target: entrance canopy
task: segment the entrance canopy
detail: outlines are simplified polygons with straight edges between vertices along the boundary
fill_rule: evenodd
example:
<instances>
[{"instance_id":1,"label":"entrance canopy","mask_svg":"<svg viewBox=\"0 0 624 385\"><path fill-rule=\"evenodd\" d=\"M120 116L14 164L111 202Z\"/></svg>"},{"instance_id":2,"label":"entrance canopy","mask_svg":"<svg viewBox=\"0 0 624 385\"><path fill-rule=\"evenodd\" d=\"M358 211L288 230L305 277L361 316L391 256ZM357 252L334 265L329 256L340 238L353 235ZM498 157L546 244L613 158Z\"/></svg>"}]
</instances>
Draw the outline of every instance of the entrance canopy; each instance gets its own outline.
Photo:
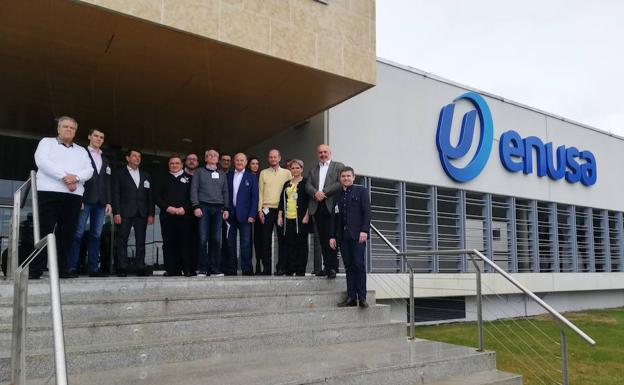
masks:
<instances>
[{"instance_id":1,"label":"entrance canopy","mask_svg":"<svg viewBox=\"0 0 624 385\"><path fill-rule=\"evenodd\" d=\"M74 116L80 124L79 135L83 140L88 128L99 128L106 133L108 145L115 147L136 147L158 151L202 150L212 145L230 151L246 148L304 120L366 89L371 85L162 26L100 8L67 0L49 1L5 1L0 7L0 133L33 136L49 136L54 134L54 118L64 114Z\"/></svg>"}]
</instances>

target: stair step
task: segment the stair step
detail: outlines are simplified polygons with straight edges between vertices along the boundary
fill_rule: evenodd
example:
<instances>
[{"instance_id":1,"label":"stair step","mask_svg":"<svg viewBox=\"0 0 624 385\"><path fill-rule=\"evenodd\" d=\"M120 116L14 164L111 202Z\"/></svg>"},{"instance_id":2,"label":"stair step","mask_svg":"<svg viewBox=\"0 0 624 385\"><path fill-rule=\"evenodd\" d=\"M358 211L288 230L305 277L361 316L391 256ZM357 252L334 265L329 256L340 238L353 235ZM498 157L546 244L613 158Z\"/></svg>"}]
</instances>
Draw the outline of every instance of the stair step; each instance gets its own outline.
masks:
<instances>
[{"instance_id":1,"label":"stair step","mask_svg":"<svg viewBox=\"0 0 624 385\"><path fill-rule=\"evenodd\" d=\"M148 296L135 293L102 297L80 298L73 298L69 295L62 297L62 305L63 317L65 321L99 321L114 318L126 317L135 315L150 316L158 316L207 312L253 311L261 309L267 311L285 311L297 309L311 309L334 306L345 297L344 291L297 291L290 293L255 292L247 293L187 294ZM50 325L50 309L49 298L29 299L28 310L28 325ZM0 323L10 323L12 318L12 303L0 303ZM367 301L372 305L376 304L374 292L367 293Z\"/></svg>"},{"instance_id":2,"label":"stair step","mask_svg":"<svg viewBox=\"0 0 624 385\"><path fill-rule=\"evenodd\" d=\"M495 370L488 371L480 372L465 376L456 376L432 382L428 382L425 384L434 385L523 385L522 376L516 374Z\"/></svg>"},{"instance_id":3,"label":"stair step","mask_svg":"<svg viewBox=\"0 0 624 385\"><path fill-rule=\"evenodd\" d=\"M409 341L404 338L388 338L368 341L345 343L326 346L303 346L264 352L217 355L208 359L172 364L128 368L70 376L70 382L74 385L107 385L145 383L157 385L179 384L182 380L185 385L215 384L230 385L292 385L296 384L363 385L391 384L396 385L413 385L415 379L430 381L459 373L465 375L492 370L494 365L494 353L488 352L479 353L469 348L422 340Z\"/></svg>"},{"instance_id":4,"label":"stair step","mask_svg":"<svg viewBox=\"0 0 624 385\"><path fill-rule=\"evenodd\" d=\"M184 363L209 357L218 358L231 353L264 356L269 363L274 355L288 348L301 347L309 348L342 343L382 339L405 340L405 323L389 323L354 325L349 323L284 329L259 332L252 330L241 333L213 337L171 336L149 341L144 340L121 343L106 343L84 346L66 346L68 373L89 373L102 370L115 370L119 368L143 366L158 366L167 362ZM53 372L54 361L52 348L27 352L27 367L28 378L42 378ZM0 352L0 382L8 380L10 364L10 352ZM235 371L241 371L240 365Z\"/></svg>"},{"instance_id":5,"label":"stair step","mask_svg":"<svg viewBox=\"0 0 624 385\"><path fill-rule=\"evenodd\" d=\"M259 276L243 277L239 276L231 277L156 277L98 278L89 278L67 279L61 280L61 293L63 298L85 298L113 296L121 294L142 294L150 296L159 295L199 294L246 293L260 292L273 293L285 293L317 291L346 291L346 280L342 277L331 279L310 276L302 277L277 277ZM28 291L30 299L49 297L49 280L45 278L37 281L30 281ZM8 281L0 281L0 301L7 302L11 301L13 290L13 283Z\"/></svg>"},{"instance_id":6,"label":"stair step","mask_svg":"<svg viewBox=\"0 0 624 385\"><path fill-rule=\"evenodd\" d=\"M110 342L139 341L152 339L159 336L175 335L198 336L216 336L250 330L257 331L323 325L352 323L350 324L381 323L390 321L390 307L386 305L377 305L364 310L357 308L329 308L307 309L285 312L241 312L199 313L184 315L175 315L155 317L129 317L96 322L64 322L64 333L66 345L80 345L97 344L103 341ZM51 347L53 342L51 325L28 327L26 348L31 349ZM0 346L10 347L12 330L10 324L0 325Z\"/></svg>"}]
</instances>

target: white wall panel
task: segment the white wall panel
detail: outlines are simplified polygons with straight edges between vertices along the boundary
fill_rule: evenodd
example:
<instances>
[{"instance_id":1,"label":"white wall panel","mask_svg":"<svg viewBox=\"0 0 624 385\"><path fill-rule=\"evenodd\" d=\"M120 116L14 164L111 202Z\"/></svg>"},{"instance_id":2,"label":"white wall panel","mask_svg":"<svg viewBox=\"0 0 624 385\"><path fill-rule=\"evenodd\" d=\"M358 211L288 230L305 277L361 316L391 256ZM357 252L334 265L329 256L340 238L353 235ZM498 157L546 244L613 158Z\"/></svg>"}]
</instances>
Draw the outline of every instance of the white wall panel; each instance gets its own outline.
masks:
<instances>
[{"instance_id":1,"label":"white wall panel","mask_svg":"<svg viewBox=\"0 0 624 385\"><path fill-rule=\"evenodd\" d=\"M498 97L482 93L492 113L494 125L494 141L488 163L478 177L466 183L457 183L446 175L439 161L435 138L440 109L470 89L465 87L429 77L422 73L378 61L378 79L377 86L335 107L330 110L328 135L335 157L353 166L359 174L396 180L533 199L624 211L624 200L619 197L624 186L621 167L624 163L624 140L517 104L504 101ZM509 130L517 131L523 138L532 135L538 136L545 143L552 141L555 148L560 145L591 151L597 159L598 179L595 185L587 187L579 183L571 184L563 180L554 181L545 176L540 178L535 174L511 173L504 169L499 158L498 139L502 133ZM455 107L453 133L457 136L462 115L473 107L467 102L461 101Z\"/></svg>"}]
</instances>

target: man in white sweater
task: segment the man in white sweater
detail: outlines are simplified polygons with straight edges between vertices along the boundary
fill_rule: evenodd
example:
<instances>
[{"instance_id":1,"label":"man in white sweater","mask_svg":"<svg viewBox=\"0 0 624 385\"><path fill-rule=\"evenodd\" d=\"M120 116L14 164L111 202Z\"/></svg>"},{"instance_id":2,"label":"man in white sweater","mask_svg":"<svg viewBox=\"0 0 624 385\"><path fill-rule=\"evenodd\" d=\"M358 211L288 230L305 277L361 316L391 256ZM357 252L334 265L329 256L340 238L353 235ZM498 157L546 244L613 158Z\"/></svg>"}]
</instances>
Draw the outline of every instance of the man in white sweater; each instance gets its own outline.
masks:
<instances>
[{"instance_id":1,"label":"man in white sweater","mask_svg":"<svg viewBox=\"0 0 624 385\"><path fill-rule=\"evenodd\" d=\"M94 171L85 148L73 143L78 126L76 120L67 116L59 117L57 128L58 136L54 138L43 138L39 143L34 156L37 167L37 187L39 203L40 227L41 236L45 236L54 231L57 238L58 264L61 278L71 278L77 275L67 273L67 260L73 238L76 228L84 191L84 183L91 178ZM40 254L31 264L29 274L31 279L39 279L48 259Z\"/></svg>"}]
</instances>

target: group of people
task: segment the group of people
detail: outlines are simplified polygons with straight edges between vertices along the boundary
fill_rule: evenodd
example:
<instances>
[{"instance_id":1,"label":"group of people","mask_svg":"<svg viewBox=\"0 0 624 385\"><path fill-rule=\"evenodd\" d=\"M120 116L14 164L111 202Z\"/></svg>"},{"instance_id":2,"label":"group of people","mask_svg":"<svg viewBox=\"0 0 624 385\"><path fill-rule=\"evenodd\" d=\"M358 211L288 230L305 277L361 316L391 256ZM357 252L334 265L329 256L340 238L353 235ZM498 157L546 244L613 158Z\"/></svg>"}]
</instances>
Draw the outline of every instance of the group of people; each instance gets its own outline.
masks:
<instances>
[{"instance_id":1,"label":"group of people","mask_svg":"<svg viewBox=\"0 0 624 385\"><path fill-rule=\"evenodd\" d=\"M41 234L56 233L61 278L77 278L80 248L86 224L90 222L87 266L89 275L95 277L107 276L99 269L100 241L105 215L112 215L116 230L116 275L123 277L132 272L142 276L153 274L145 264L145 242L147 225L154 223L155 206L159 206L166 276L208 276L237 275L239 267L243 275L305 275L308 258L308 234L316 230L321 246L322 266L315 266L315 275L333 279L338 271L337 251L340 246L347 277L347 297L339 306L366 306L365 248L369 236L370 214L369 194L364 187L354 185L355 174L353 169L331 159L331 149L323 143L317 147L318 163L304 177L304 161L290 158L285 169L280 166L281 154L276 148L268 151L268 167L260 172L259 158L249 158L242 152L232 156L210 149L205 152L205 165L200 167L198 154L172 155L168 158L168 173L156 181L141 168L141 150L129 149L125 154L126 165L114 171L101 150L106 134L98 129L89 130L87 149L73 142L79 125L74 118L64 116L58 119L57 137L41 139L35 153ZM47 261L42 255L33 262L29 273L31 279L39 279ZM128 240L132 228L135 236L135 257L128 258ZM278 256L273 266L272 243L274 230L277 234ZM252 262L252 246L256 253L255 272Z\"/></svg>"}]
</instances>

